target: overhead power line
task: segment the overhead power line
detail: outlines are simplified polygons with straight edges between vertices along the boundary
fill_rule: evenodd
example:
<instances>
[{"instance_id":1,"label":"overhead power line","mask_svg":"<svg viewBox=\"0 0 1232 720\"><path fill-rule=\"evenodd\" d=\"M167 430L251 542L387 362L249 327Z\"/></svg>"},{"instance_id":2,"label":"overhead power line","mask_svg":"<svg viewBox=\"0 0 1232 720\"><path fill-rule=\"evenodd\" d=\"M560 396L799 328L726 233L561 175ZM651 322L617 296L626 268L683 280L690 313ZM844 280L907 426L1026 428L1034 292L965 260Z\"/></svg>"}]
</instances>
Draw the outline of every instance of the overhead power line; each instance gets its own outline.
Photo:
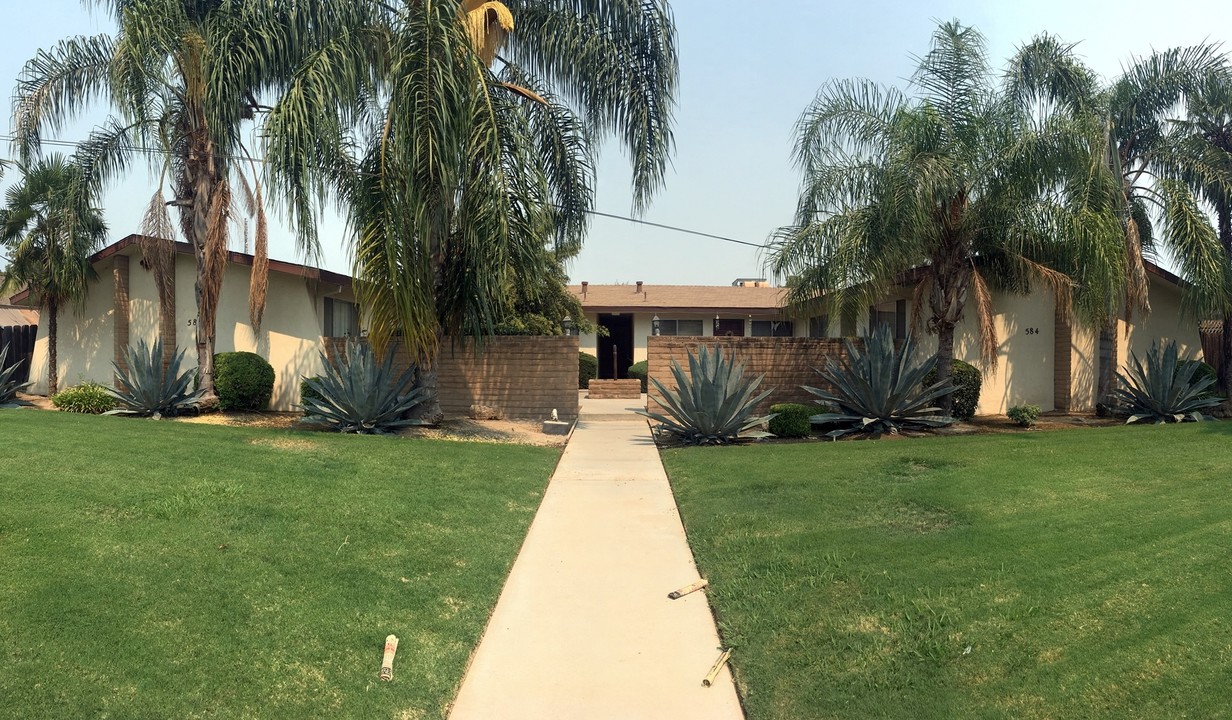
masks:
<instances>
[{"instance_id":1,"label":"overhead power line","mask_svg":"<svg viewBox=\"0 0 1232 720\"><path fill-rule=\"evenodd\" d=\"M765 244L755 243L686 228L654 222L632 217L593 210L585 211L593 216L619 220L627 222L721 241L765 250ZM42 139L39 144L75 149L79 146L79 142L56 139ZM128 145L125 149L148 154L162 154L158 149ZM11 142L17 140L13 135L0 135L0 141ZM250 159L231 155L230 160L248 161ZM251 158L257 162L264 165L264 158Z\"/></svg>"}]
</instances>

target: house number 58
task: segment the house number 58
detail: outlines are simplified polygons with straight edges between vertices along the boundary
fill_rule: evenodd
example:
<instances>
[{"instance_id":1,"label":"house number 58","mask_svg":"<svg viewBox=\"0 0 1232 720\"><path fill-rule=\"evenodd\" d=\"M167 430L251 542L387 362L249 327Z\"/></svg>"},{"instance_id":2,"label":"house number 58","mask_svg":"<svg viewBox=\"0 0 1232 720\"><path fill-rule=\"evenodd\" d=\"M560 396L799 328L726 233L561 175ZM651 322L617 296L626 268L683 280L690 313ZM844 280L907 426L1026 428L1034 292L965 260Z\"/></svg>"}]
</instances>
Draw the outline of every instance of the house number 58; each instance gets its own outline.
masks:
<instances>
[{"instance_id":1,"label":"house number 58","mask_svg":"<svg viewBox=\"0 0 1232 720\"><path fill-rule=\"evenodd\" d=\"M187 321L187 326L192 327L197 325L197 320L196 318L192 318Z\"/></svg>"}]
</instances>

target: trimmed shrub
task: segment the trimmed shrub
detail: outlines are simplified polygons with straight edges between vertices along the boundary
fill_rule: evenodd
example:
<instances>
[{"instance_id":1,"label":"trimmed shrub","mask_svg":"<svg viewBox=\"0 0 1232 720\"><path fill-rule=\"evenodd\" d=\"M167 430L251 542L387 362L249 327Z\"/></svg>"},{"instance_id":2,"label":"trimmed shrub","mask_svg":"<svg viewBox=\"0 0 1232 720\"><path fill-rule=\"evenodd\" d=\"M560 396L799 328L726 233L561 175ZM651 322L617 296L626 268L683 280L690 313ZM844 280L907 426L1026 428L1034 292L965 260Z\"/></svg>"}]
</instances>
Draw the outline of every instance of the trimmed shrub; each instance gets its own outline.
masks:
<instances>
[{"instance_id":1,"label":"trimmed shrub","mask_svg":"<svg viewBox=\"0 0 1232 720\"><path fill-rule=\"evenodd\" d=\"M641 393L647 393L648 361L639 361L628 368L627 373L630 378L635 378L640 380L641 388Z\"/></svg>"},{"instance_id":2,"label":"trimmed shrub","mask_svg":"<svg viewBox=\"0 0 1232 720\"><path fill-rule=\"evenodd\" d=\"M316 389L315 384L321 380L320 376L313 376L311 377L305 377L301 379L300 388L300 407L307 415L307 400L322 400L322 396Z\"/></svg>"},{"instance_id":3,"label":"trimmed shrub","mask_svg":"<svg viewBox=\"0 0 1232 720\"><path fill-rule=\"evenodd\" d=\"M257 411L265 409L270 402L275 376L272 366L262 357L253 352L223 352L214 356L214 377L215 391L218 396L220 408L225 411Z\"/></svg>"},{"instance_id":4,"label":"trimmed shrub","mask_svg":"<svg viewBox=\"0 0 1232 720\"><path fill-rule=\"evenodd\" d=\"M86 382L63 390L50 397L52 404L61 411L88 414L100 414L113 410L116 405L116 400L107 388L96 382Z\"/></svg>"},{"instance_id":5,"label":"trimmed shrub","mask_svg":"<svg viewBox=\"0 0 1232 720\"><path fill-rule=\"evenodd\" d=\"M971 365L960 360L954 360L952 367L952 378L955 389L952 402L952 417L962 420L969 420L974 416L979 400L982 383L982 375L978 369ZM934 369L924 380L923 385L930 386L936 382L936 373Z\"/></svg>"},{"instance_id":6,"label":"trimmed shrub","mask_svg":"<svg viewBox=\"0 0 1232 720\"><path fill-rule=\"evenodd\" d=\"M1020 426L1029 427L1035 424L1040 414L1041 410L1038 406L1031 404L1025 404L1012 407L1008 409L1007 414L1010 420Z\"/></svg>"},{"instance_id":7,"label":"trimmed shrub","mask_svg":"<svg viewBox=\"0 0 1232 720\"><path fill-rule=\"evenodd\" d=\"M579 352L579 389L587 389L590 380L596 378L598 374L598 358L594 355L584 352Z\"/></svg>"},{"instance_id":8,"label":"trimmed shrub","mask_svg":"<svg viewBox=\"0 0 1232 720\"><path fill-rule=\"evenodd\" d=\"M1205 362L1198 360L1189 360L1179 362L1182 366L1187 367L1191 365L1196 366L1193 372L1192 381L1196 383L1204 381L1209 378L1211 380L1209 389L1203 393L1203 398L1220 397L1218 390L1218 377L1215 368Z\"/></svg>"},{"instance_id":9,"label":"trimmed shrub","mask_svg":"<svg viewBox=\"0 0 1232 720\"><path fill-rule=\"evenodd\" d=\"M813 406L793 403L782 403L770 406L770 412L776 415L769 420L769 432L778 437L807 437L811 431L810 419L812 415L817 414L822 408L816 405Z\"/></svg>"}]
</instances>

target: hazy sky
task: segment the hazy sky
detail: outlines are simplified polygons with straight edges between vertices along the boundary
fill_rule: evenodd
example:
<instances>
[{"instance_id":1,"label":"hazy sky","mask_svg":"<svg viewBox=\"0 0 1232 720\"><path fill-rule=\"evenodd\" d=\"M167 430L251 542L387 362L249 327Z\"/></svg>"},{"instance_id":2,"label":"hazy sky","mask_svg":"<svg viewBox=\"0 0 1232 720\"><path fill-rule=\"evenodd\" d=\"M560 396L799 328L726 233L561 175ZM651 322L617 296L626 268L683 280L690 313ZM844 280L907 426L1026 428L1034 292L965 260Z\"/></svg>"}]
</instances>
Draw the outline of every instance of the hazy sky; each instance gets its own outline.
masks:
<instances>
[{"instance_id":1,"label":"hazy sky","mask_svg":"<svg viewBox=\"0 0 1232 720\"><path fill-rule=\"evenodd\" d=\"M1192 0L1168 3L1040 0L1030 3L977 1L925 2L850 2L678 0L672 3L679 35L681 82L676 119L677 150L665 186L643 219L760 244L775 227L791 221L800 179L790 159L792 125L823 83L834 78L863 77L903 87L914 66L913 56L925 53L936 20L956 18L979 29L986 37L994 66L1000 68L1018 44L1045 30L1079 46L1079 51L1098 72L1114 77L1125 59L1159 48L1232 38L1232 24L1223 2ZM571 280L597 283L642 281L658 284L725 284L737 277L763 275L762 259L755 248L596 217L583 251L570 268ZM25 61L65 36L113 32L110 20L96 10L85 10L77 0L3 1L7 36L0 46L0 83L12 88ZM135 231L157 181L140 170L110 189L104 202L113 241ZM597 211L622 215L630 214L629 170L618 143L607 142L601 157ZM346 273L350 265L343 224L333 217L322 226L323 266ZM301 260L293 235L281 225L272 231L271 255L278 259ZM106 115L100 109L79 125L45 135L77 142ZM7 143L0 143L0 153L8 154ZM0 186L14 180L10 171Z\"/></svg>"}]
</instances>

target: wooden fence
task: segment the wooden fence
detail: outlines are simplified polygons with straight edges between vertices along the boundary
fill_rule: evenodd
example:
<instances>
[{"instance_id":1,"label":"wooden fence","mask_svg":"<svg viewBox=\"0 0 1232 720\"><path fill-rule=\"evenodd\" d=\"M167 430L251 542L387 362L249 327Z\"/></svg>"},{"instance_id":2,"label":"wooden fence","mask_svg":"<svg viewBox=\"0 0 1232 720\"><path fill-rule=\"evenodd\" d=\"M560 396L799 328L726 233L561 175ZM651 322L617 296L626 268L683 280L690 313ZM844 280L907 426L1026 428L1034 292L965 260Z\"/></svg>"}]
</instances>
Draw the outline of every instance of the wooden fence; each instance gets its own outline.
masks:
<instances>
[{"instance_id":1,"label":"wooden fence","mask_svg":"<svg viewBox=\"0 0 1232 720\"><path fill-rule=\"evenodd\" d=\"M8 346L8 350L0 367L0 371L6 370L10 367L19 366L14 375L17 382L22 383L28 381L38 329L37 325L0 326L0 350Z\"/></svg>"}]
</instances>

